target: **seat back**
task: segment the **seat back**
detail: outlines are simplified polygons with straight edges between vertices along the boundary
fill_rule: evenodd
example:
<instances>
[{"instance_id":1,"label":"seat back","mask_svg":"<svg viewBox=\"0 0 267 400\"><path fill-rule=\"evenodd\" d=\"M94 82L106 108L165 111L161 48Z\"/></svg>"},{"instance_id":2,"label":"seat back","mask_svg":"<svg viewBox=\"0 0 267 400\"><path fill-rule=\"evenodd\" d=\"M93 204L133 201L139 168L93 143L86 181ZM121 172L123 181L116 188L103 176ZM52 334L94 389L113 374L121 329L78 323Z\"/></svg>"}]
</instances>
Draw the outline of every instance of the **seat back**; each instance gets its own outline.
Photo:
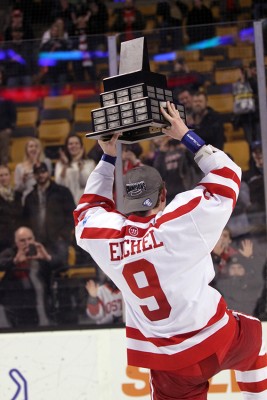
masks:
<instances>
[{"instance_id":1,"label":"seat back","mask_svg":"<svg viewBox=\"0 0 267 400\"><path fill-rule=\"evenodd\" d=\"M66 108L72 110L74 102L74 96L71 94L67 94L69 95L53 96L48 96L44 97L43 106L43 108L54 109L58 108L61 109Z\"/></svg>"},{"instance_id":2,"label":"seat back","mask_svg":"<svg viewBox=\"0 0 267 400\"><path fill-rule=\"evenodd\" d=\"M243 172L249 169L250 152L249 145L247 141L243 139L240 140L235 140L227 142L224 143L224 152L230 154L237 165L239 165Z\"/></svg>"}]
</instances>

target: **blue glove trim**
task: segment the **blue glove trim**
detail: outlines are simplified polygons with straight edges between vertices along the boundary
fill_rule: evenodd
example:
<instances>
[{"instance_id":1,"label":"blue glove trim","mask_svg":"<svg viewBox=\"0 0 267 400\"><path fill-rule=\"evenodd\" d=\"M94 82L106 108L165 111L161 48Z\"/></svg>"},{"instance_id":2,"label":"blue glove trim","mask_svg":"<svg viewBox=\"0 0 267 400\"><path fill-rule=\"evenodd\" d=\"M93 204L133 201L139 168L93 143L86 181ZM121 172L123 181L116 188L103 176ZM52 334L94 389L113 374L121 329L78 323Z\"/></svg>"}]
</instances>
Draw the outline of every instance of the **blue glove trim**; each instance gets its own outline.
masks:
<instances>
[{"instance_id":1,"label":"blue glove trim","mask_svg":"<svg viewBox=\"0 0 267 400\"><path fill-rule=\"evenodd\" d=\"M183 136L183 137L181 141L187 148L189 150L193 153L195 154L204 144L205 146L205 141L198 136L194 131L190 130Z\"/></svg>"},{"instance_id":2,"label":"blue glove trim","mask_svg":"<svg viewBox=\"0 0 267 400\"><path fill-rule=\"evenodd\" d=\"M108 162L114 165L115 167L116 159L117 157L112 156L104 153L101 158L101 160Z\"/></svg>"}]
</instances>

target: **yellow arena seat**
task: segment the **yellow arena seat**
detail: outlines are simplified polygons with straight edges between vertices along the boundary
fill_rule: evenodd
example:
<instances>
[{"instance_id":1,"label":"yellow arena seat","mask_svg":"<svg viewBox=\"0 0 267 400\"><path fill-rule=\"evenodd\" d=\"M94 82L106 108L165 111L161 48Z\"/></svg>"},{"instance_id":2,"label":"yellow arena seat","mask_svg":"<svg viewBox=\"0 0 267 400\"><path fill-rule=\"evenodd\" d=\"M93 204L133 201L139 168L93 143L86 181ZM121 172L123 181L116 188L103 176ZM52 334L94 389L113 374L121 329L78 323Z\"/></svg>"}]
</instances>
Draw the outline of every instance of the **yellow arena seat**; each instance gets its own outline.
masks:
<instances>
[{"instance_id":1,"label":"yellow arena seat","mask_svg":"<svg viewBox=\"0 0 267 400\"><path fill-rule=\"evenodd\" d=\"M74 103L74 96L71 94L67 94L69 95L52 96L48 96L44 97L43 106L43 108L48 109L62 109L66 108L72 110Z\"/></svg>"},{"instance_id":2,"label":"yellow arena seat","mask_svg":"<svg viewBox=\"0 0 267 400\"><path fill-rule=\"evenodd\" d=\"M71 129L71 126L68 120L46 120L46 121L42 121L38 128L39 138L41 141L44 147L51 145L63 145L66 138L70 133Z\"/></svg>"},{"instance_id":3,"label":"yellow arena seat","mask_svg":"<svg viewBox=\"0 0 267 400\"><path fill-rule=\"evenodd\" d=\"M224 149L223 147L224 152L231 155L233 159L236 163L238 165L241 167L242 171L245 171L249 169L249 165L250 153L249 145L247 141L243 139L240 140L235 140L227 142L224 143Z\"/></svg>"}]
</instances>

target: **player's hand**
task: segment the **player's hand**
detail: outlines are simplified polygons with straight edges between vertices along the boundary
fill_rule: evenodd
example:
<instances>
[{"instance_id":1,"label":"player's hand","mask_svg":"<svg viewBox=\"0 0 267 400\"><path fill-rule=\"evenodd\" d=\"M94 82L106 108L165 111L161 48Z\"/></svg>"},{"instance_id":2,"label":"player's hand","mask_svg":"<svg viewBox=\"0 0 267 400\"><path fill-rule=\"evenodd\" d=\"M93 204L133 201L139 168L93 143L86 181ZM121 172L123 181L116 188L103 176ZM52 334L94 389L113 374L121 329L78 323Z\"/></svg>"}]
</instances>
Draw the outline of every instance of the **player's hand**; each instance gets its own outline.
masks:
<instances>
[{"instance_id":1,"label":"player's hand","mask_svg":"<svg viewBox=\"0 0 267 400\"><path fill-rule=\"evenodd\" d=\"M104 153L111 156L116 157L117 155L117 146L116 146L118 138L118 137L122 134L118 133L112 136L110 140L105 141L101 140L98 140L98 142Z\"/></svg>"},{"instance_id":2,"label":"player's hand","mask_svg":"<svg viewBox=\"0 0 267 400\"><path fill-rule=\"evenodd\" d=\"M174 104L167 101L167 112L162 106L161 108L161 112L163 116L171 125L166 128L162 128L162 132L171 137L174 139L181 140L184 135L189 131L189 129L185 124L181 118L178 110L176 109Z\"/></svg>"}]
</instances>

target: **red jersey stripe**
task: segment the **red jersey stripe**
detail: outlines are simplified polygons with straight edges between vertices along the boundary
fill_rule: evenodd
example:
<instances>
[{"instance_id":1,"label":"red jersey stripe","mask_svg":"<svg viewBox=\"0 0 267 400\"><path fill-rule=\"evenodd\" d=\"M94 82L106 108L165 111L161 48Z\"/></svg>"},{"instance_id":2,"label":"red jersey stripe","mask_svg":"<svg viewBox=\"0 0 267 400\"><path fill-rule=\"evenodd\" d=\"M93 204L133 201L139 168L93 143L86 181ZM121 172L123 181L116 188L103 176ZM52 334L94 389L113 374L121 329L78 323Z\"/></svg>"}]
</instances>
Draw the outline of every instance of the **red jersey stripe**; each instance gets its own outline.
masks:
<instances>
[{"instance_id":1,"label":"red jersey stripe","mask_svg":"<svg viewBox=\"0 0 267 400\"><path fill-rule=\"evenodd\" d=\"M218 195L223 196L229 198L233 200L233 208L235 205L237 200L236 193L233 189L223 185L214 183L201 183L200 186L204 186L212 195Z\"/></svg>"},{"instance_id":2,"label":"red jersey stripe","mask_svg":"<svg viewBox=\"0 0 267 400\"><path fill-rule=\"evenodd\" d=\"M83 239L122 239L127 235L132 236L130 232L131 230L131 225L125 226L120 230L109 228L85 227L82 232L81 237ZM178 208L172 212L168 213L163 216L159 218L154 227L157 228L162 224L167 222L175 218L177 218L191 211L200 203L201 197L199 196L190 201L186 204ZM150 229L152 225L149 225L146 229L138 228L138 233L133 237L137 238L141 238L147 233L148 229ZM109 210L113 212L115 210Z\"/></svg>"},{"instance_id":3,"label":"red jersey stripe","mask_svg":"<svg viewBox=\"0 0 267 400\"><path fill-rule=\"evenodd\" d=\"M212 170L211 173L225 178L232 179L238 186L239 188L241 182L238 176L234 171L227 167L223 167L223 168L215 170Z\"/></svg>"},{"instance_id":4,"label":"red jersey stripe","mask_svg":"<svg viewBox=\"0 0 267 400\"><path fill-rule=\"evenodd\" d=\"M84 206L75 210L74 210L73 214L75 223L75 226L79 223L81 214L93 207L100 206L107 210L115 212L115 206L113 201L105 197L93 194L83 194L80 199L79 204L85 204Z\"/></svg>"},{"instance_id":5,"label":"red jersey stripe","mask_svg":"<svg viewBox=\"0 0 267 400\"><path fill-rule=\"evenodd\" d=\"M224 347L229 340L234 337L235 327L236 323L233 316L230 313L228 323L216 332L201 342L181 352L170 354L157 354L149 352L127 349L128 363L129 365L138 366L138 367L146 365L146 368L161 370L176 370L181 368L185 368L205 358L214 353L220 352L220 349Z\"/></svg>"},{"instance_id":6,"label":"red jersey stripe","mask_svg":"<svg viewBox=\"0 0 267 400\"><path fill-rule=\"evenodd\" d=\"M225 312L226 305L224 300L225 299L221 298L218 304L217 310L214 316L210 319L206 325L198 330L193 331L183 334L177 335L167 338L158 338L146 337L137 329L126 326L126 336L132 339L144 341L148 341L154 344L155 346L160 347L174 345L176 345L192 337L207 327L212 325L220 320L224 316Z\"/></svg>"},{"instance_id":7,"label":"red jersey stripe","mask_svg":"<svg viewBox=\"0 0 267 400\"><path fill-rule=\"evenodd\" d=\"M267 355L265 354L261 356L258 356L256 362L252 364L252 366L248 369L247 370L247 371L251 371L265 367L267 364Z\"/></svg>"},{"instance_id":8,"label":"red jersey stripe","mask_svg":"<svg viewBox=\"0 0 267 400\"><path fill-rule=\"evenodd\" d=\"M238 380L238 385L241 391L246 392L255 393L259 393L263 391L267 390L267 379L264 380L256 382L247 383L239 382Z\"/></svg>"},{"instance_id":9,"label":"red jersey stripe","mask_svg":"<svg viewBox=\"0 0 267 400\"><path fill-rule=\"evenodd\" d=\"M201 196L197 196L199 197L194 198L187 203L179 207L173 211L165 214L158 219L155 225L156 228L159 228L160 225L174 219L186 214L190 212L195 208L197 207L201 200Z\"/></svg>"}]
</instances>

